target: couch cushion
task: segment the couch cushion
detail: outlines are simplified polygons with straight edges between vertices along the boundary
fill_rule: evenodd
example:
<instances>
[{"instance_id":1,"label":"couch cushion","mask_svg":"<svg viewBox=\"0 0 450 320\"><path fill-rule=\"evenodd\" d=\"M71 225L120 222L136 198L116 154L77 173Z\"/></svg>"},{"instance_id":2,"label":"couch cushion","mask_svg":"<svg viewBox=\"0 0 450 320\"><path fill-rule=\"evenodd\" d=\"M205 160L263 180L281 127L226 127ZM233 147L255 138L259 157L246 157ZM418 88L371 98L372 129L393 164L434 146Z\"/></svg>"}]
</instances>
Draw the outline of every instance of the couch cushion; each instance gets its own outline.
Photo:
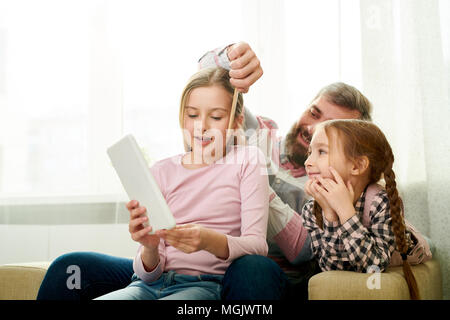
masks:
<instances>
[{"instance_id":1,"label":"couch cushion","mask_svg":"<svg viewBox=\"0 0 450 320\"><path fill-rule=\"evenodd\" d=\"M316 300L406 300L410 298L407 284L403 274L402 267L393 267L380 274L379 288L376 287L377 282L371 282L373 289L369 289L367 284L368 278L375 274L359 273L348 271L332 271L322 272L312 277L309 282L309 300ZM419 289L421 299L442 299L443 295L442 288L442 279L440 265L437 259L433 259L423 264L412 266L412 270L415 276Z\"/></svg>"},{"instance_id":2,"label":"couch cushion","mask_svg":"<svg viewBox=\"0 0 450 320\"><path fill-rule=\"evenodd\" d=\"M312 277L309 282L309 299L314 300L329 299L354 300L361 299L365 300L378 299L384 300L399 299L409 299L409 291L401 267L393 267L380 274L380 288L370 290L367 286L367 279L374 274L359 273L347 271L329 271L320 273ZM36 298L40 285L51 262L36 262L32 263L9 264L0 266L0 300L32 300ZM421 299L442 299L443 295L442 288L442 277L439 263L437 259L433 259L423 264L413 266L412 269L418 283Z\"/></svg>"},{"instance_id":3,"label":"couch cushion","mask_svg":"<svg viewBox=\"0 0 450 320\"><path fill-rule=\"evenodd\" d=\"M33 263L8 264L0 266L0 300L31 300L36 299L39 288L41 283L50 264L50 262L37 262Z\"/></svg>"}]
</instances>

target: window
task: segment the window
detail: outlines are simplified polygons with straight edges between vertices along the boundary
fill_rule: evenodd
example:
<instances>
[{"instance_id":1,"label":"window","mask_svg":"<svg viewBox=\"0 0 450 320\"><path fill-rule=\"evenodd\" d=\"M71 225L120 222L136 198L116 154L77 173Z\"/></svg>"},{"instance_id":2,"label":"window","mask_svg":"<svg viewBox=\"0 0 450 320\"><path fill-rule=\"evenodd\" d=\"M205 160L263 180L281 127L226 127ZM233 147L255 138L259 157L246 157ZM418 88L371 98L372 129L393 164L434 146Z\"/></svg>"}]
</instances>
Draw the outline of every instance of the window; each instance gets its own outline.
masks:
<instances>
[{"instance_id":1,"label":"window","mask_svg":"<svg viewBox=\"0 0 450 320\"><path fill-rule=\"evenodd\" d=\"M253 113L273 117L280 126L280 134L284 134L310 101L320 87L329 82L345 79L359 85L359 6L332 0L310 2L288 1L240 1L214 2L205 0L185 1L42 1L0 1L0 196L5 199L80 196L99 196L124 194L106 154L106 148L125 134L133 133L149 158L153 161L183 152L178 116L180 94L189 77L197 70L197 59L208 50L240 40L246 40L258 54L266 73L245 98L245 104Z\"/></svg>"}]
</instances>

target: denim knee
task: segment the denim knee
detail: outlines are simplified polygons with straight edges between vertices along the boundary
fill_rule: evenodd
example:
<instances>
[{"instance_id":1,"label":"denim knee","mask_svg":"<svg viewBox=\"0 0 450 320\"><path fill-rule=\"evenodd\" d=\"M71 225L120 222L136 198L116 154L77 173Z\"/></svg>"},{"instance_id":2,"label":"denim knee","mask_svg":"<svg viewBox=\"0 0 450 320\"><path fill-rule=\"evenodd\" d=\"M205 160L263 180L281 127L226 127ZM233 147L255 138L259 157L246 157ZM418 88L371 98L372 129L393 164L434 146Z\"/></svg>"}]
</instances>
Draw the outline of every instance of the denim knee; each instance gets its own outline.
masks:
<instances>
[{"instance_id":1,"label":"denim knee","mask_svg":"<svg viewBox=\"0 0 450 320\"><path fill-rule=\"evenodd\" d=\"M80 253L74 252L76 253L70 253L64 254L56 258L50 265L45 275L38 292L37 300L57 300L61 299L78 300L77 293L73 290L68 290L66 283L68 276L67 270L70 265L79 265L80 259Z\"/></svg>"},{"instance_id":2,"label":"denim knee","mask_svg":"<svg viewBox=\"0 0 450 320\"><path fill-rule=\"evenodd\" d=\"M288 280L286 275L276 263L268 257L256 255L247 255L234 260L224 275L223 283L222 298L228 300L252 300L256 299L261 300L276 300L284 298L286 293Z\"/></svg>"},{"instance_id":3,"label":"denim knee","mask_svg":"<svg viewBox=\"0 0 450 320\"><path fill-rule=\"evenodd\" d=\"M51 263L47 272L47 273L51 273L53 277L56 276L60 276L62 275L65 279L67 276L67 268L72 265L76 265L79 266L81 261L83 260L83 254L78 252L72 252L74 253L70 253L64 254L58 257Z\"/></svg>"},{"instance_id":4,"label":"denim knee","mask_svg":"<svg viewBox=\"0 0 450 320\"><path fill-rule=\"evenodd\" d=\"M110 256L103 254L92 252L74 252L61 255L52 262L41 284L38 294L37 299L54 300L71 300L90 299L105 293L122 288L129 284L133 271L131 259Z\"/></svg>"}]
</instances>

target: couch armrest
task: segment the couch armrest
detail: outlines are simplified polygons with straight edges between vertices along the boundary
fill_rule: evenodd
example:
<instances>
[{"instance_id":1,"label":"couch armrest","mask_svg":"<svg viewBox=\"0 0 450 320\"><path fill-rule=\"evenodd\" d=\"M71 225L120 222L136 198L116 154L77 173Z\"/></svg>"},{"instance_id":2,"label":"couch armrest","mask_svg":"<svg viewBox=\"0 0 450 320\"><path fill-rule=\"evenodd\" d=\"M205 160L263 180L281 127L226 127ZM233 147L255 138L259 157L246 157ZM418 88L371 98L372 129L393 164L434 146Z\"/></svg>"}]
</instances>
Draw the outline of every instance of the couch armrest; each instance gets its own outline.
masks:
<instances>
[{"instance_id":1,"label":"couch armrest","mask_svg":"<svg viewBox=\"0 0 450 320\"><path fill-rule=\"evenodd\" d=\"M379 288L369 289L367 285L367 279L375 274L359 273L348 271L328 271L317 274L310 279L308 287L309 295L309 300L407 300L410 298L407 284L403 274L402 267L393 267L380 274ZM415 276L418 286L421 299L427 300L431 299L435 300L443 298L442 277L439 261L435 258L423 264L412 266L412 270ZM375 287L376 282L372 282L372 287Z\"/></svg>"},{"instance_id":2,"label":"couch armrest","mask_svg":"<svg viewBox=\"0 0 450 320\"><path fill-rule=\"evenodd\" d=\"M36 263L31 263L9 264L0 266L0 300L31 300L36 299L39 288L47 270L51 262L34 262Z\"/></svg>"}]
</instances>

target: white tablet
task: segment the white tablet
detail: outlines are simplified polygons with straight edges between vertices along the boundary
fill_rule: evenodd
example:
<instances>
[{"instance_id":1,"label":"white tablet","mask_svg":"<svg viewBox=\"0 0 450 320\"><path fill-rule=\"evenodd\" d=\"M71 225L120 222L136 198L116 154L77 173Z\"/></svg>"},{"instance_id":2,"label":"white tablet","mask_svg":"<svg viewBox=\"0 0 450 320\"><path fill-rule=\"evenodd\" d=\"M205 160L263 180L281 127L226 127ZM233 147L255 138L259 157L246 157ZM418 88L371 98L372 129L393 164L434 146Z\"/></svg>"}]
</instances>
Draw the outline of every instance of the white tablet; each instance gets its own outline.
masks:
<instances>
[{"instance_id":1,"label":"white tablet","mask_svg":"<svg viewBox=\"0 0 450 320\"><path fill-rule=\"evenodd\" d=\"M144 226L152 225L151 235L157 230L173 228L176 224L175 220L159 188L157 183L152 175L147 163L134 137L131 134L124 137L116 143L106 150L126 192L130 200L137 200L139 204L147 209L147 213L148 219Z\"/></svg>"}]
</instances>

